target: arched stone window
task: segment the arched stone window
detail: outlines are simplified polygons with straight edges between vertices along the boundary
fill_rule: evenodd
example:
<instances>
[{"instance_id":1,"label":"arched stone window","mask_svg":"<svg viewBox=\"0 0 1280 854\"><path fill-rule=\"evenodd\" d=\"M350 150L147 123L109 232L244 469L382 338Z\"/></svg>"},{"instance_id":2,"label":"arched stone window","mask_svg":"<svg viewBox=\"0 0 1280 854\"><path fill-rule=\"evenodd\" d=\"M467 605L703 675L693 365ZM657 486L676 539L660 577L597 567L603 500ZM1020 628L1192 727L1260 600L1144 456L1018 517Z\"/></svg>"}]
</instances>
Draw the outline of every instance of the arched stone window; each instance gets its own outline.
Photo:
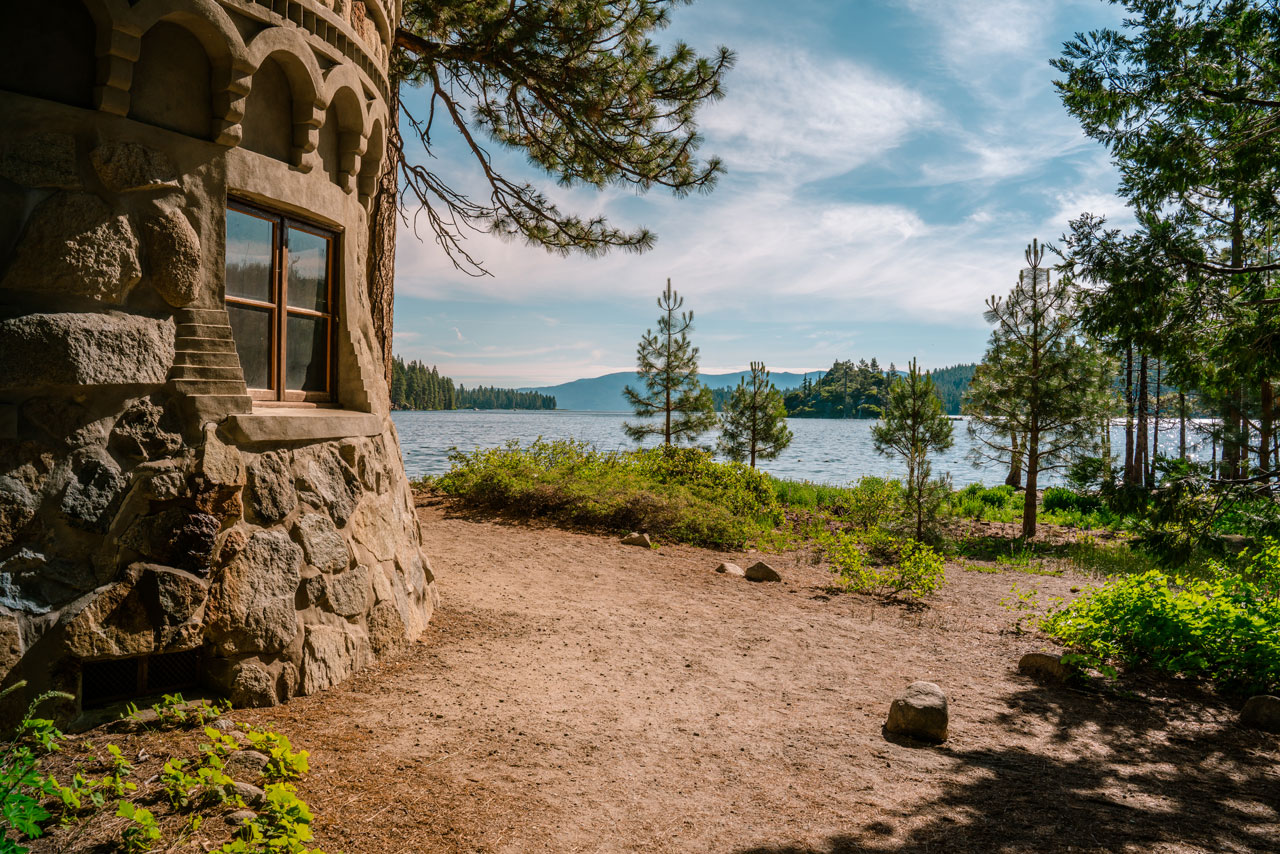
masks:
<instances>
[{"instance_id":1,"label":"arched stone window","mask_svg":"<svg viewBox=\"0 0 1280 854\"><path fill-rule=\"evenodd\" d=\"M162 20L149 29L142 38L139 58L134 67L129 116L135 119L199 138L209 138L211 134L212 72L210 61L200 40L185 27Z\"/></svg>"},{"instance_id":2,"label":"arched stone window","mask_svg":"<svg viewBox=\"0 0 1280 854\"><path fill-rule=\"evenodd\" d=\"M96 73L95 42L95 23L81 0L42 0L38 2L5 4L4 24L0 29L0 89L86 108L91 107Z\"/></svg>"}]
</instances>

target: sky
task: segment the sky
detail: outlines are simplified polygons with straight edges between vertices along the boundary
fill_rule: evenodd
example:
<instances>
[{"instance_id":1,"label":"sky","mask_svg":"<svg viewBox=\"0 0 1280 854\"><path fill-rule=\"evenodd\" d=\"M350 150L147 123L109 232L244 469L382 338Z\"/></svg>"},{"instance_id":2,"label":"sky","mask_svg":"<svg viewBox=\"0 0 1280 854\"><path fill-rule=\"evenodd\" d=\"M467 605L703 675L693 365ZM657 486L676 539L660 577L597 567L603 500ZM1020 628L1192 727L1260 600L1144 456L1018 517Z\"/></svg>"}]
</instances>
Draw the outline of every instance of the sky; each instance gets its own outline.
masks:
<instances>
[{"instance_id":1,"label":"sky","mask_svg":"<svg viewBox=\"0 0 1280 854\"><path fill-rule=\"evenodd\" d=\"M605 215L620 227L650 227L658 241L648 253L564 258L533 247L474 233L465 246L492 275L476 279L456 270L432 240L425 221L398 234L394 349L468 385L545 386L634 368L636 341L657 322L656 299L669 279L695 314L694 343L700 347L702 373L736 372L761 359L774 371L821 371L837 359L872 358L902 366L915 356L927 368L980 360L990 331L982 319L984 299L1012 288L1031 238L1056 242L1071 219L1086 210L1122 223L1126 217L1106 151L1086 137L1058 100L1050 61L1074 33L1119 24L1119 12L1102 0L700 0L676 8L662 41L684 40L705 55L725 44L739 57L725 81L726 97L700 112L704 154L720 155L727 170L711 194L678 198L657 189L641 196L628 188L563 188L515 152L490 149L503 172L539 185L567 211ZM480 175L459 142L438 128L429 165L460 189L481 190ZM426 104L423 93L408 91L407 104Z\"/></svg>"}]
</instances>

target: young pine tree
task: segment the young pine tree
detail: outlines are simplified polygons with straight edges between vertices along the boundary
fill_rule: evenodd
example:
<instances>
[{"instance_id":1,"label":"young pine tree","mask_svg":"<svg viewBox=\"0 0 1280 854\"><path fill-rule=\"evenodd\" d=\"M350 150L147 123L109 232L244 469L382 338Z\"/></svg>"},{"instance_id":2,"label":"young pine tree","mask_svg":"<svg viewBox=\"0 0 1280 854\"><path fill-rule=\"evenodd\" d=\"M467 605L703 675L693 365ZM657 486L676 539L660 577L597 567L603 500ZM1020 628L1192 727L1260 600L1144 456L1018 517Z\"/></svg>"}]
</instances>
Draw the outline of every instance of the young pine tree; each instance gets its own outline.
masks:
<instances>
[{"instance_id":1,"label":"young pine tree","mask_svg":"<svg viewBox=\"0 0 1280 854\"><path fill-rule=\"evenodd\" d=\"M1112 365L1094 342L1076 332L1073 292L1062 279L1052 284L1047 269L1042 267L1043 249L1034 240L1025 253L1028 265L1007 298L990 297L984 317L995 326L982 364L977 368L969 388L966 412L971 415L969 430L975 440L975 462L984 457L1006 460L1020 453L1025 473L1026 498L1021 535L1030 539L1036 532L1038 478L1041 472L1066 466L1075 454L1092 451L1097 443L1097 423L1113 409L1115 394L1111 387Z\"/></svg>"},{"instance_id":2,"label":"young pine tree","mask_svg":"<svg viewBox=\"0 0 1280 854\"><path fill-rule=\"evenodd\" d=\"M643 393L626 386L623 391L638 418L660 416L661 420L623 424L628 436L638 442L650 436L662 436L665 444L683 441L692 444L702 434L713 428L716 422L712 392L698 380L698 348L691 345L688 335L693 326L693 311L679 312L685 300L672 290L669 278L666 289L656 302L663 313L659 317L657 334L648 329L637 346L637 374L644 384Z\"/></svg>"},{"instance_id":3,"label":"young pine tree","mask_svg":"<svg viewBox=\"0 0 1280 854\"><path fill-rule=\"evenodd\" d=\"M739 462L748 461L753 469L757 459L774 459L789 446L793 437L785 422L786 412L782 393L770 382L770 373L762 363L752 361L750 381L743 377L726 404L721 423L722 431L718 444L719 449L726 457Z\"/></svg>"},{"instance_id":4,"label":"young pine tree","mask_svg":"<svg viewBox=\"0 0 1280 854\"><path fill-rule=\"evenodd\" d=\"M929 453L945 451L952 446L952 425L945 415L932 376L919 370L917 362L913 357L906 376L895 379L889 387L883 419L872 429L875 451L885 456L900 456L907 465L907 503L914 517L916 540L923 540L925 532L926 519L929 515L931 465L928 459Z\"/></svg>"}]
</instances>

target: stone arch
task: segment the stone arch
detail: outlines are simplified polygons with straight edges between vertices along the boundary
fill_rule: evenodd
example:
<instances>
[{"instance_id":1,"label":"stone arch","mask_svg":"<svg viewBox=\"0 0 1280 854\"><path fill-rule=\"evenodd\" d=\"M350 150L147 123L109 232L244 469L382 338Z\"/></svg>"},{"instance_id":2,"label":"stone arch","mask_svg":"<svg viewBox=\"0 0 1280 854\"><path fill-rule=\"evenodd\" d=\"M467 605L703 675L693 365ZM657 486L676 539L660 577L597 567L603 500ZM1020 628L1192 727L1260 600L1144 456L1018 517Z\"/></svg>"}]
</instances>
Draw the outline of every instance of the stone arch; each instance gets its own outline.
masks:
<instances>
[{"instance_id":1,"label":"stone arch","mask_svg":"<svg viewBox=\"0 0 1280 854\"><path fill-rule=\"evenodd\" d=\"M271 121L283 121L287 129L288 141L288 157L278 157L305 171L310 171L311 163L307 156L317 148L317 130L325 119L322 103L323 76L314 54L297 29L270 28L258 34L248 45L248 59L255 66L254 85L246 102L245 145L252 150L258 150L249 140L250 134L257 135L262 120L254 94L260 81L258 74L270 63L275 63L279 72L285 77L289 88L287 108L270 116ZM261 99L280 101L278 93L273 99ZM275 133L284 133L277 127Z\"/></svg>"},{"instance_id":2,"label":"stone arch","mask_svg":"<svg viewBox=\"0 0 1280 854\"><path fill-rule=\"evenodd\" d=\"M375 192L385 153L386 142L381 119L374 119L367 140L365 151L362 156L357 184L360 202L366 206Z\"/></svg>"},{"instance_id":3,"label":"stone arch","mask_svg":"<svg viewBox=\"0 0 1280 854\"><path fill-rule=\"evenodd\" d=\"M92 108L94 87L97 81L96 55L100 29L109 27L106 11L99 3L80 0L42 0L38 2L16 4L5 10L5 25L0 31L0 89L85 108Z\"/></svg>"},{"instance_id":4,"label":"stone arch","mask_svg":"<svg viewBox=\"0 0 1280 854\"><path fill-rule=\"evenodd\" d=\"M324 122L319 132L318 148L324 168L334 182L344 189L350 191L352 187L352 179L360 170L360 156L364 153L366 140L366 113L359 94L360 89L344 85L336 88L329 100Z\"/></svg>"},{"instance_id":5,"label":"stone arch","mask_svg":"<svg viewBox=\"0 0 1280 854\"><path fill-rule=\"evenodd\" d=\"M155 26L166 25L165 29L192 48L191 40L177 35L169 27L176 26L185 30L199 45L209 69L208 127L202 132L192 134L230 145L238 144L241 134L240 125L254 67L250 61L242 38L226 12L214 0L140 0L133 12L134 24L143 35L131 93L131 102L139 96L139 84L146 85L138 76L147 57L147 41L162 49L156 51L158 65L189 63L191 67L179 69L200 78L203 72L196 69L197 61L189 56L175 57L176 51L154 38L149 39ZM193 103L204 100L187 94L186 100ZM194 116L185 116L185 123L194 125ZM137 111L139 118L150 109L145 107ZM132 117L136 110L131 103L129 113ZM161 121L152 121L161 126L172 127Z\"/></svg>"},{"instance_id":6,"label":"stone arch","mask_svg":"<svg viewBox=\"0 0 1280 854\"><path fill-rule=\"evenodd\" d=\"M134 119L198 138L210 138L213 133L213 91L214 67L199 38L187 27L169 20L161 20L143 33L138 59L135 63L128 116Z\"/></svg>"}]
</instances>

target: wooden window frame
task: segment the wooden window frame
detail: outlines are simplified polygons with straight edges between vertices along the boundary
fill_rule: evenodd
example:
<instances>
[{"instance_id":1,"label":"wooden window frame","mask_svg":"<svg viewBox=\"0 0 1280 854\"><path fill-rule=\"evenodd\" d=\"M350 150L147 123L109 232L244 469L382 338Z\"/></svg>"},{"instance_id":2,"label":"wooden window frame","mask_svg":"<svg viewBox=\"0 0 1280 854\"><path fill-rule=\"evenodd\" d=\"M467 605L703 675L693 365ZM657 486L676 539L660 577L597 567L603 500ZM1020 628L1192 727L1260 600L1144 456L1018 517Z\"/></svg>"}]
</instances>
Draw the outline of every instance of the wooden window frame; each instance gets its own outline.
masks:
<instances>
[{"instance_id":1,"label":"wooden window frame","mask_svg":"<svg viewBox=\"0 0 1280 854\"><path fill-rule=\"evenodd\" d=\"M271 273L272 301L266 301L226 294L224 289L224 300L227 305L264 309L270 312L271 329L274 340L269 346L270 367L269 374L270 389L248 388L248 392L255 404L305 406L336 405L336 388L337 376L336 353L337 330L340 320L337 305L339 290L338 277L339 231L232 197L227 202L228 210L266 220L272 224ZM327 241L326 286L326 313L288 305L288 234L290 228L317 236ZM288 319L290 315L325 319L326 338L325 391L285 390Z\"/></svg>"}]
</instances>

